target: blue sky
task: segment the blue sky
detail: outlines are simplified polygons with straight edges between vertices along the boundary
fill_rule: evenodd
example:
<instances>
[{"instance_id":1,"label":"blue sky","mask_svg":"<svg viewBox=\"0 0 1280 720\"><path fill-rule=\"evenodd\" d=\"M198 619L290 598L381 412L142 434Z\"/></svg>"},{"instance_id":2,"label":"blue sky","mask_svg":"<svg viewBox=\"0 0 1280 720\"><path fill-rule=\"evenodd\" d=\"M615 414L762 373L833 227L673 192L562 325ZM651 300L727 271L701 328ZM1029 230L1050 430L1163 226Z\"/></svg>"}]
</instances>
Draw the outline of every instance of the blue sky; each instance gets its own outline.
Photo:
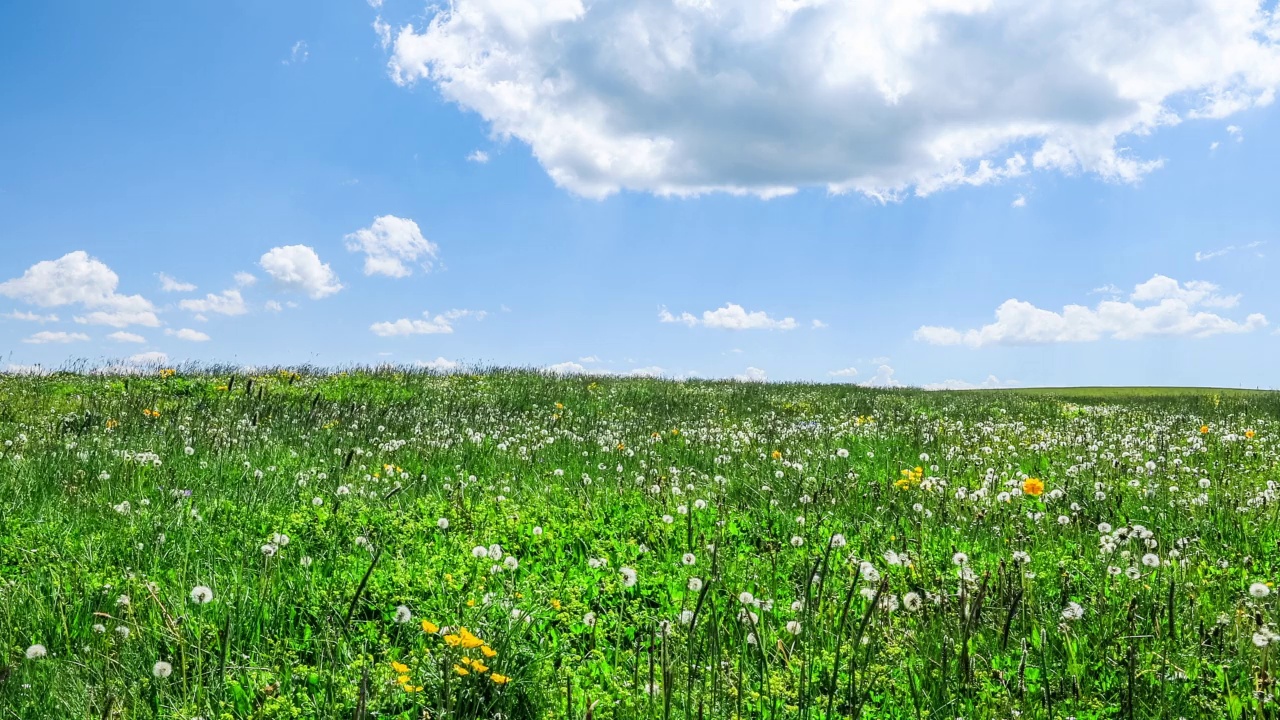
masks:
<instances>
[{"instance_id":1,"label":"blue sky","mask_svg":"<svg viewBox=\"0 0 1280 720\"><path fill-rule=\"evenodd\" d=\"M1280 157L1280 112L1269 100L1280 80L1280 30L1273 3L1185 1L1138 36L1106 7L1045 12L1036 31L1094 43L1055 52L1010 31L1021 3L926 0L915 17L897 18L883 3L812 0L780 17L776 0L527 1L455 0L452 15L411 0L252 1L216 3L11 3L0 18L0 367L57 366L70 359L191 359L252 364L476 363L778 380L963 385L1159 384L1276 387L1273 355L1280 349L1275 158ZM825 54L806 51L825 27L862 28L829 40ZM163 289L161 274L196 289Z\"/></svg>"}]
</instances>

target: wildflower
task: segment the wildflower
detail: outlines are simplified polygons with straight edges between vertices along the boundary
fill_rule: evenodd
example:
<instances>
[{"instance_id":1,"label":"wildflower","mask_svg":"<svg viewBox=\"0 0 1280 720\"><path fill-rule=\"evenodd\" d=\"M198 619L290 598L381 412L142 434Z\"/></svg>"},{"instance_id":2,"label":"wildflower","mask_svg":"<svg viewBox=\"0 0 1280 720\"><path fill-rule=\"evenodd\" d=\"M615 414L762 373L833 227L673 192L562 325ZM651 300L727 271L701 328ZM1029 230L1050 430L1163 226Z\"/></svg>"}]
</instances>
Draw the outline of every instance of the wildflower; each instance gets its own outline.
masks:
<instances>
[{"instance_id":1,"label":"wildflower","mask_svg":"<svg viewBox=\"0 0 1280 720\"><path fill-rule=\"evenodd\" d=\"M902 599L903 606L909 611L914 612L922 608L922 600L919 594L913 591L905 594Z\"/></svg>"},{"instance_id":2,"label":"wildflower","mask_svg":"<svg viewBox=\"0 0 1280 720\"><path fill-rule=\"evenodd\" d=\"M691 577L687 584L688 589L693 592L700 592L703 586L703 581L697 577Z\"/></svg>"},{"instance_id":3,"label":"wildflower","mask_svg":"<svg viewBox=\"0 0 1280 720\"><path fill-rule=\"evenodd\" d=\"M953 555L952 559L952 563L958 566L965 566L968 562L968 555L962 552L958 552Z\"/></svg>"},{"instance_id":4,"label":"wildflower","mask_svg":"<svg viewBox=\"0 0 1280 720\"><path fill-rule=\"evenodd\" d=\"M463 667L455 664L453 668L458 676L466 676L470 674L470 671Z\"/></svg>"},{"instance_id":5,"label":"wildflower","mask_svg":"<svg viewBox=\"0 0 1280 720\"><path fill-rule=\"evenodd\" d=\"M486 644L481 646L480 650L482 655L487 658L491 658L495 657L498 653Z\"/></svg>"},{"instance_id":6,"label":"wildflower","mask_svg":"<svg viewBox=\"0 0 1280 720\"><path fill-rule=\"evenodd\" d=\"M511 555L509 555L504 559L503 563L506 568L513 571L517 569L519 564L517 558Z\"/></svg>"},{"instance_id":7,"label":"wildflower","mask_svg":"<svg viewBox=\"0 0 1280 720\"><path fill-rule=\"evenodd\" d=\"M837 548L844 547L847 543L845 536L839 533L835 533L831 538L830 543L831 548Z\"/></svg>"},{"instance_id":8,"label":"wildflower","mask_svg":"<svg viewBox=\"0 0 1280 720\"><path fill-rule=\"evenodd\" d=\"M495 561L500 561L503 557L503 551L500 545L495 543L489 546L487 550L487 554L489 558Z\"/></svg>"},{"instance_id":9,"label":"wildflower","mask_svg":"<svg viewBox=\"0 0 1280 720\"><path fill-rule=\"evenodd\" d=\"M1144 566L1151 567L1158 567L1160 563L1159 557L1152 553L1147 553L1142 556L1141 561Z\"/></svg>"},{"instance_id":10,"label":"wildflower","mask_svg":"<svg viewBox=\"0 0 1280 720\"><path fill-rule=\"evenodd\" d=\"M693 566L696 562L696 556L692 553L685 553L682 557L682 563L687 566Z\"/></svg>"},{"instance_id":11,"label":"wildflower","mask_svg":"<svg viewBox=\"0 0 1280 720\"><path fill-rule=\"evenodd\" d=\"M1249 589L1249 593L1252 597L1260 599L1268 597L1272 590L1264 583L1258 582L1250 585Z\"/></svg>"},{"instance_id":12,"label":"wildflower","mask_svg":"<svg viewBox=\"0 0 1280 720\"><path fill-rule=\"evenodd\" d=\"M596 624L596 614L593 612L587 612L582 619L583 624L589 627L594 627Z\"/></svg>"},{"instance_id":13,"label":"wildflower","mask_svg":"<svg viewBox=\"0 0 1280 720\"><path fill-rule=\"evenodd\" d=\"M740 603L744 605L752 604L755 600L754 596L749 591L744 591L739 594L738 598Z\"/></svg>"},{"instance_id":14,"label":"wildflower","mask_svg":"<svg viewBox=\"0 0 1280 720\"><path fill-rule=\"evenodd\" d=\"M637 581L637 574L635 570L629 567L623 566L619 571L623 578L623 583L625 587L629 588L634 586Z\"/></svg>"},{"instance_id":15,"label":"wildflower","mask_svg":"<svg viewBox=\"0 0 1280 720\"><path fill-rule=\"evenodd\" d=\"M45 646L38 644L33 644L26 649L25 654L26 659L31 660L43 659L48 654Z\"/></svg>"},{"instance_id":16,"label":"wildflower","mask_svg":"<svg viewBox=\"0 0 1280 720\"><path fill-rule=\"evenodd\" d=\"M478 545L473 548L471 553L476 559L482 558L486 558L488 553L487 548Z\"/></svg>"},{"instance_id":17,"label":"wildflower","mask_svg":"<svg viewBox=\"0 0 1280 720\"><path fill-rule=\"evenodd\" d=\"M440 631L440 627L429 620L423 619L421 622L421 626L423 631L429 634L435 634Z\"/></svg>"},{"instance_id":18,"label":"wildflower","mask_svg":"<svg viewBox=\"0 0 1280 720\"><path fill-rule=\"evenodd\" d=\"M508 683L511 679L509 677L498 673L493 673L488 677L495 683L500 685Z\"/></svg>"},{"instance_id":19,"label":"wildflower","mask_svg":"<svg viewBox=\"0 0 1280 720\"><path fill-rule=\"evenodd\" d=\"M172 674L173 670L172 666L170 663L162 661L158 661L153 665L152 672L154 677L162 679L167 678Z\"/></svg>"},{"instance_id":20,"label":"wildflower","mask_svg":"<svg viewBox=\"0 0 1280 720\"><path fill-rule=\"evenodd\" d=\"M447 518L442 518L437 519L437 525L440 530L446 530L449 526L449 522Z\"/></svg>"},{"instance_id":21,"label":"wildflower","mask_svg":"<svg viewBox=\"0 0 1280 720\"><path fill-rule=\"evenodd\" d=\"M406 605L398 605L395 611L394 620L397 624L404 624L410 622L412 618L412 612Z\"/></svg>"},{"instance_id":22,"label":"wildflower","mask_svg":"<svg viewBox=\"0 0 1280 720\"><path fill-rule=\"evenodd\" d=\"M802 629L800 622L792 620L787 622L785 627L787 632L793 635L799 635Z\"/></svg>"},{"instance_id":23,"label":"wildflower","mask_svg":"<svg viewBox=\"0 0 1280 720\"><path fill-rule=\"evenodd\" d=\"M1022 490L1025 494L1039 497L1044 491L1045 487L1043 482L1036 478L1027 478L1022 485Z\"/></svg>"},{"instance_id":24,"label":"wildflower","mask_svg":"<svg viewBox=\"0 0 1280 720\"><path fill-rule=\"evenodd\" d=\"M394 671L398 674L403 675L409 671L409 667L408 666L396 661L392 661L391 666Z\"/></svg>"},{"instance_id":25,"label":"wildflower","mask_svg":"<svg viewBox=\"0 0 1280 720\"><path fill-rule=\"evenodd\" d=\"M804 543L804 538L800 536L793 536L790 541L790 544L794 547L801 547Z\"/></svg>"},{"instance_id":26,"label":"wildflower","mask_svg":"<svg viewBox=\"0 0 1280 720\"><path fill-rule=\"evenodd\" d=\"M1067 606L1061 611L1061 616L1064 620L1071 621L1078 621L1083 617L1084 609L1077 602L1069 602Z\"/></svg>"}]
</instances>

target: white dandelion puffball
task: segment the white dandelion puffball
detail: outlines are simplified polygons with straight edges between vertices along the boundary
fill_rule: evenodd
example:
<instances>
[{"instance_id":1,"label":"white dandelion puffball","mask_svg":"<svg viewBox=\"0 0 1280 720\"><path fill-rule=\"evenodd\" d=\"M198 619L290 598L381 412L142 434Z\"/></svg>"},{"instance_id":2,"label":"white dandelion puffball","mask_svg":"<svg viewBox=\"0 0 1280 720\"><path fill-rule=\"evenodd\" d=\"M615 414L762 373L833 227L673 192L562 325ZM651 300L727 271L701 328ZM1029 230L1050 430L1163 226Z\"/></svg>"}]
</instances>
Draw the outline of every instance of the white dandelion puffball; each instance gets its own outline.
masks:
<instances>
[{"instance_id":1,"label":"white dandelion puffball","mask_svg":"<svg viewBox=\"0 0 1280 720\"><path fill-rule=\"evenodd\" d=\"M623 578L624 586L629 588L634 586L637 581L637 573L633 568L623 566L619 571Z\"/></svg>"},{"instance_id":2,"label":"white dandelion puffball","mask_svg":"<svg viewBox=\"0 0 1280 720\"><path fill-rule=\"evenodd\" d=\"M486 547L477 545L473 548L471 553L474 557L478 559L487 557L488 551Z\"/></svg>"},{"instance_id":3,"label":"white dandelion puffball","mask_svg":"<svg viewBox=\"0 0 1280 720\"><path fill-rule=\"evenodd\" d=\"M410 622L413 616L410 608L404 605L398 605L395 611L394 621L399 624L404 624Z\"/></svg>"},{"instance_id":4,"label":"white dandelion puffball","mask_svg":"<svg viewBox=\"0 0 1280 720\"><path fill-rule=\"evenodd\" d=\"M35 660L44 658L48 654L45 646L38 644L33 644L26 649L25 656L28 660Z\"/></svg>"},{"instance_id":5,"label":"white dandelion puffball","mask_svg":"<svg viewBox=\"0 0 1280 720\"><path fill-rule=\"evenodd\" d=\"M696 562L696 556L692 553L685 553L682 557L682 563L687 566L693 566Z\"/></svg>"},{"instance_id":6,"label":"white dandelion puffball","mask_svg":"<svg viewBox=\"0 0 1280 720\"><path fill-rule=\"evenodd\" d=\"M1252 584L1249 588L1249 593L1252 597L1260 599L1268 597L1271 592L1271 588L1267 584L1260 582Z\"/></svg>"},{"instance_id":7,"label":"white dandelion puffball","mask_svg":"<svg viewBox=\"0 0 1280 720\"><path fill-rule=\"evenodd\" d=\"M738 597L740 603L744 605L750 604L754 602L754 597L751 593L747 591L743 591Z\"/></svg>"},{"instance_id":8,"label":"white dandelion puffball","mask_svg":"<svg viewBox=\"0 0 1280 720\"><path fill-rule=\"evenodd\" d=\"M210 602L213 598L213 592L208 586L198 585L193 588L190 593L190 598L193 603L201 605Z\"/></svg>"},{"instance_id":9,"label":"white dandelion puffball","mask_svg":"<svg viewBox=\"0 0 1280 720\"><path fill-rule=\"evenodd\" d=\"M153 665L152 672L153 676L160 679L167 678L172 674L173 668L170 663L162 661L158 661Z\"/></svg>"},{"instance_id":10,"label":"white dandelion puffball","mask_svg":"<svg viewBox=\"0 0 1280 720\"><path fill-rule=\"evenodd\" d=\"M688 582L687 586L689 590L693 592L700 592L703 586L703 582L700 578L696 577L691 577Z\"/></svg>"},{"instance_id":11,"label":"white dandelion puffball","mask_svg":"<svg viewBox=\"0 0 1280 720\"><path fill-rule=\"evenodd\" d=\"M448 529L449 525L448 519L442 517L437 520L437 525L439 529L444 530Z\"/></svg>"}]
</instances>

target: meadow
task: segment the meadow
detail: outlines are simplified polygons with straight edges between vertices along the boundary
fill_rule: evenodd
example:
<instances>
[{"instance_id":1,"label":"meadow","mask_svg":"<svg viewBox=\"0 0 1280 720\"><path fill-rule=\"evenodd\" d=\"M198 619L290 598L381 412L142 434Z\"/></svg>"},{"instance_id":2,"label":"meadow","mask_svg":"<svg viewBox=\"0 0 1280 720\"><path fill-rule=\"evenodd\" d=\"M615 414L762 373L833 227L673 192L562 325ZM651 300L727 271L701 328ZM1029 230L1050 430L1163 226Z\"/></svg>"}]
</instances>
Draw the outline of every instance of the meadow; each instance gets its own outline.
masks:
<instances>
[{"instance_id":1,"label":"meadow","mask_svg":"<svg viewBox=\"0 0 1280 720\"><path fill-rule=\"evenodd\" d=\"M445 375L389 369L344 372L180 368L127 375L82 373L0 377L0 719L537 718L797 718L1275 718L1280 564L1280 397L1273 393L1177 390L930 393L837 386L552 376L514 371Z\"/></svg>"}]
</instances>

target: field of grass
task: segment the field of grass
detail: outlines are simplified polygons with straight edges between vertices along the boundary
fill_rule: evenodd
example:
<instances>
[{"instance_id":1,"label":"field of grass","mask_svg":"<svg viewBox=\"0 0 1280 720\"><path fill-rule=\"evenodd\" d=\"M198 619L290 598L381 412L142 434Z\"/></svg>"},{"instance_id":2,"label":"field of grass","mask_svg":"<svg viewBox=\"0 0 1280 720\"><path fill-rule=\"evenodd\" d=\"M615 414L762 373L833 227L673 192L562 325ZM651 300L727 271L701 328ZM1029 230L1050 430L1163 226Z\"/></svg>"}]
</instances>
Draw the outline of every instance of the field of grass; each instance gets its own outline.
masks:
<instances>
[{"instance_id":1,"label":"field of grass","mask_svg":"<svg viewBox=\"0 0 1280 720\"><path fill-rule=\"evenodd\" d=\"M389 371L330 374L284 371L248 376L206 371L122 376L75 374L0 378L0 719L537 718L1276 718L1280 533L1280 399L1275 394L1183 390L930 393L849 387L548 376L519 372L443 376Z\"/></svg>"}]
</instances>

